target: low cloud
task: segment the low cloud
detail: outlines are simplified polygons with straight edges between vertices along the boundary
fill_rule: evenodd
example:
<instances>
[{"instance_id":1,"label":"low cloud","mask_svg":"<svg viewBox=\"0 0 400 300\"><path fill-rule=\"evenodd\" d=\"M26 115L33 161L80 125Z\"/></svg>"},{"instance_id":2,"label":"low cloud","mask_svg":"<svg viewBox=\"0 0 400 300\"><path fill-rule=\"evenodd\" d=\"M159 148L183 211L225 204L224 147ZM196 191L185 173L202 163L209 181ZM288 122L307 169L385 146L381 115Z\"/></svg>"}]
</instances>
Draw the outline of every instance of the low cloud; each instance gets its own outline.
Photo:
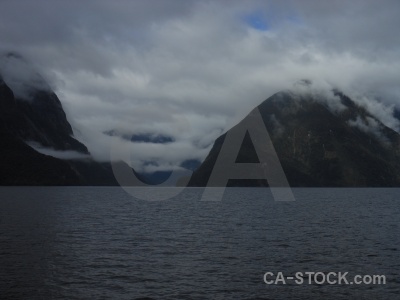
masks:
<instances>
[{"instance_id":1,"label":"low cloud","mask_svg":"<svg viewBox=\"0 0 400 300\"><path fill-rule=\"evenodd\" d=\"M348 123L351 126L357 127L357 128L366 133L370 133L374 135L379 141L387 145L391 145L389 140L383 133L381 124L374 119L368 116L364 119L359 116L354 120L349 120Z\"/></svg>"},{"instance_id":2,"label":"low cloud","mask_svg":"<svg viewBox=\"0 0 400 300\"><path fill-rule=\"evenodd\" d=\"M15 97L16 97L22 100L31 100L31 92L36 89L41 90L51 90L50 86L47 82L37 70L33 64L25 60L23 57L16 53L10 52L0 53L0 74L3 79L9 87L13 90Z\"/></svg>"},{"instance_id":3,"label":"low cloud","mask_svg":"<svg viewBox=\"0 0 400 300\"><path fill-rule=\"evenodd\" d=\"M343 108L330 91L331 87L338 88L368 109L371 114L381 119L385 125L398 130L398 123L392 116L393 108L400 105L400 91L398 81L400 77L400 37L397 33L400 23L397 13L400 9L399 1L385 1L385 5L372 0L342 2L334 1L194 1L188 0L117 1L34 1L23 0L3 2L0 14L0 36L2 48L18 51L38 66L57 93L62 102L75 133L87 146L96 159L103 160L109 159L112 142L123 143L138 156L138 163L159 157L158 165L179 164L179 160L205 157L215 138L246 116L252 109L274 93L291 88L299 79L307 78L327 95L327 106L335 112ZM176 142L160 146L149 144L140 146L105 135L102 132L119 129L135 134L145 132L172 136Z\"/></svg>"},{"instance_id":4,"label":"low cloud","mask_svg":"<svg viewBox=\"0 0 400 300\"><path fill-rule=\"evenodd\" d=\"M323 80L315 80L303 79L296 82L290 90L292 93L293 97L306 97L315 101L320 101L332 112L336 114L341 112L347 108L342 102L339 96L334 93L337 87Z\"/></svg>"},{"instance_id":5,"label":"low cloud","mask_svg":"<svg viewBox=\"0 0 400 300\"><path fill-rule=\"evenodd\" d=\"M79 160L90 159L91 157L90 155L84 154L76 151L72 151L70 150L64 151L56 150L52 148L47 148L36 142L28 141L27 144L28 145L39 153L57 158L65 160Z\"/></svg>"},{"instance_id":6,"label":"low cloud","mask_svg":"<svg viewBox=\"0 0 400 300\"><path fill-rule=\"evenodd\" d=\"M380 121L386 126L398 132L400 131L400 121L394 117L394 110L397 103L391 103L391 104L380 101L373 96L363 95L357 93L349 94L355 102L362 107L364 107L369 113L375 117Z\"/></svg>"}]
</instances>

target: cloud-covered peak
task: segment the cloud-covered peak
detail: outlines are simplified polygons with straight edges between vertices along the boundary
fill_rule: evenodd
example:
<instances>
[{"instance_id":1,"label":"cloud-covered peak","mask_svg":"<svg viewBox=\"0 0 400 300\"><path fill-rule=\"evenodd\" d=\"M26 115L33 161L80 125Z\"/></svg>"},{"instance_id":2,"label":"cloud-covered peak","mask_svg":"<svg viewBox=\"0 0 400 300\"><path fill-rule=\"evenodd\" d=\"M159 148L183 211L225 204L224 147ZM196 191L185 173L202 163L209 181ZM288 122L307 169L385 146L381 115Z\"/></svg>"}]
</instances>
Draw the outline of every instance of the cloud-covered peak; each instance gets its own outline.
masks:
<instances>
[{"instance_id":1,"label":"cloud-covered peak","mask_svg":"<svg viewBox=\"0 0 400 300\"><path fill-rule=\"evenodd\" d=\"M394 120L385 117L396 106L400 106L400 91L398 81L400 77L400 37L397 33L400 23L397 13L400 9L400 2L388 0L384 5L373 0L340 2L336 1L238 1L155 0L151 1L69 1L24 0L3 2L0 12L0 37L3 49L15 49L37 65L44 78L50 78L74 127L96 158L109 160L110 148L116 137L105 136L103 132L117 128L132 132L151 132L175 137L175 141L166 145L143 145L136 163L140 164L147 157L166 157L159 165L173 163L179 165L179 160L204 158L215 138L242 119L251 109L276 92L293 88L293 83L305 78L312 81L312 88L327 90L324 85L337 88L366 106L389 126L396 127ZM32 82L40 82L34 72L20 72L26 65L18 63L19 67L9 70L12 79L22 76ZM8 79L19 92L25 90L20 81Z\"/></svg>"},{"instance_id":2,"label":"cloud-covered peak","mask_svg":"<svg viewBox=\"0 0 400 300\"><path fill-rule=\"evenodd\" d=\"M33 91L38 90L44 90L46 91L51 90L50 86L34 66L34 65L29 62L20 54L16 52L6 52L0 55L0 73L3 79L12 90L17 98L24 100L31 100L31 96Z\"/></svg>"}]
</instances>

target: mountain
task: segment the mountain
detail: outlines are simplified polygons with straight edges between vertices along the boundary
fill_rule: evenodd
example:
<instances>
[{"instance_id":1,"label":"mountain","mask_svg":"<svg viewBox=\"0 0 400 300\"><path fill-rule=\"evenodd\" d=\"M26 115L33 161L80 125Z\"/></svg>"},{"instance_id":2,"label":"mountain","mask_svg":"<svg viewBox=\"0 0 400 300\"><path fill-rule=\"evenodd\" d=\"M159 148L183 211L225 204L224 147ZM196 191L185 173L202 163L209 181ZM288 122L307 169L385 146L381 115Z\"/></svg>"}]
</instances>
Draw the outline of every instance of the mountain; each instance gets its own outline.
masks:
<instances>
[{"instance_id":1,"label":"mountain","mask_svg":"<svg viewBox=\"0 0 400 300\"><path fill-rule=\"evenodd\" d=\"M328 93L314 93L285 91L275 94L260 104L257 108L265 125L290 186L295 187L385 187L400 186L400 136L397 132L386 126L377 118L340 91L335 90ZM202 164L194 173L190 181L189 186L206 186L216 162L227 134L231 130L216 139L210 152ZM235 163L258 163L259 159L250 136L247 132L241 145ZM227 186L269 186L266 179L230 179ZM250 120L254 118L250 114L235 127L244 124L244 120ZM262 168L268 168L268 164Z\"/></svg>"},{"instance_id":2,"label":"mountain","mask_svg":"<svg viewBox=\"0 0 400 300\"><path fill-rule=\"evenodd\" d=\"M139 173L139 175L142 181L150 185L158 185L163 183L167 180L169 179L172 174L172 170L168 171L158 171L150 173L143 172ZM186 171L184 171L187 170L194 172L200 165L201 164L199 160L195 159L189 159L184 161L180 164L181 169L182 168L186 170L175 170L174 175L176 179L173 183L175 185L183 179L182 177L185 177Z\"/></svg>"},{"instance_id":3,"label":"mountain","mask_svg":"<svg viewBox=\"0 0 400 300\"><path fill-rule=\"evenodd\" d=\"M172 137L167 135L157 134L149 134L143 133L139 134L129 133L121 133L116 130L112 129L114 130L109 130L102 133L109 136L117 136L125 140L133 142L153 143L158 144L166 144L174 142L176 140Z\"/></svg>"},{"instance_id":4,"label":"mountain","mask_svg":"<svg viewBox=\"0 0 400 300\"><path fill-rule=\"evenodd\" d=\"M43 128L46 122L41 122L38 119L38 105L29 106L28 103L15 98L13 93L1 77L0 80L0 135L1 139L0 156L0 181L1 185L78 185L80 181L77 175L67 162L48 156L39 153L25 143L25 139L33 140L38 142L42 141L49 145L55 146L59 149L66 146L59 138L53 138L53 127L51 127L49 136L45 135ZM76 141L71 145L77 145L77 147L87 153L87 149L80 142Z\"/></svg>"},{"instance_id":5,"label":"mountain","mask_svg":"<svg viewBox=\"0 0 400 300\"><path fill-rule=\"evenodd\" d=\"M109 136L115 136L134 143L162 144L167 144L175 142L175 138L171 136L163 134L149 133L122 133L122 131L114 129L106 131L102 133ZM172 170L162 170L164 171L146 172L139 172L138 176L141 180L143 182L149 185L159 185L164 183L169 179L173 172ZM201 163L198 159L188 159L183 161L180 165L181 168L186 169L184 170L175 170L173 176L178 179L186 174L186 170L188 170L193 171L199 167ZM147 161L143 164L149 166L158 166L158 161ZM171 184L176 184L175 182L171 182Z\"/></svg>"},{"instance_id":6,"label":"mountain","mask_svg":"<svg viewBox=\"0 0 400 300\"><path fill-rule=\"evenodd\" d=\"M12 53L8 53L0 57L0 138L1 142L0 153L0 185L117 185L110 163L100 163L93 160L86 146L74 138L72 127L68 121L60 100L41 76L19 55ZM45 154L47 153L66 154L74 156L81 159L62 159Z\"/></svg>"}]
</instances>

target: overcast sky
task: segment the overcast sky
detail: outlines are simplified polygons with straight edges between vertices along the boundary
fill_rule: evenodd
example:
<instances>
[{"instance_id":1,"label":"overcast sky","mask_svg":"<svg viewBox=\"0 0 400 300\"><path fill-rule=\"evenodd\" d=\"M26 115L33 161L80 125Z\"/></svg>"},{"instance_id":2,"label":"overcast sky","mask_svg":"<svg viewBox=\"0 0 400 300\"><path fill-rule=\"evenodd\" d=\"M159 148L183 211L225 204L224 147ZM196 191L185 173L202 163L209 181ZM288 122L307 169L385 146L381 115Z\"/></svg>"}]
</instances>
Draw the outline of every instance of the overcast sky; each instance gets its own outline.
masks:
<instances>
[{"instance_id":1,"label":"overcast sky","mask_svg":"<svg viewBox=\"0 0 400 300\"><path fill-rule=\"evenodd\" d=\"M36 66L55 90L62 102L77 137L86 144L96 159L109 160L110 146L114 142L132 148L131 143L104 135L103 131L116 130L127 133L149 133L170 135L176 142L168 144L134 144L132 150L136 161L159 158L161 167L172 166L191 158L204 159L214 139L241 119L254 107L277 91L291 87L300 79L307 78L326 86L337 87L364 102L379 115L390 111L400 100L400 17L400 1L355 0L351 1L192 1L188 0L94 1L0 0L0 51L18 51ZM386 123L394 128L397 124L388 117ZM373 98L379 98L381 103L372 102Z\"/></svg>"}]
</instances>

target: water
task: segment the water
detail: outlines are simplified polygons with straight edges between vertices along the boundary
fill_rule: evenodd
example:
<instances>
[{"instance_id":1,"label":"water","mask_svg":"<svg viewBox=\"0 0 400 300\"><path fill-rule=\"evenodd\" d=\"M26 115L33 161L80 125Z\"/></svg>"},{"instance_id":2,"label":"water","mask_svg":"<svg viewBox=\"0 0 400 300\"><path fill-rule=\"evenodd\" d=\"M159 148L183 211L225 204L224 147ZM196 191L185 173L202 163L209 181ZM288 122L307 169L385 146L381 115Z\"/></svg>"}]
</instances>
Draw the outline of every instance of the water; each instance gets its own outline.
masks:
<instances>
[{"instance_id":1,"label":"water","mask_svg":"<svg viewBox=\"0 0 400 300\"><path fill-rule=\"evenodd\" d=\"M73 188L69 187L37 188L0 188L0 298L5 299L262 299L400 299L400 249L399 226L400 206L397 189L294 189L296 202L274 202L268 189L229 189L221 202L200 201L202 189L188 189L172 200L156 202L134 199L119 188ZM386 275L386 285L337 285L297 284L292 280L286 284L268 285L263 282L264 272L282 272L286 276L307 272L347 272L351 275Z\"/></svg>"}]
</instances>

